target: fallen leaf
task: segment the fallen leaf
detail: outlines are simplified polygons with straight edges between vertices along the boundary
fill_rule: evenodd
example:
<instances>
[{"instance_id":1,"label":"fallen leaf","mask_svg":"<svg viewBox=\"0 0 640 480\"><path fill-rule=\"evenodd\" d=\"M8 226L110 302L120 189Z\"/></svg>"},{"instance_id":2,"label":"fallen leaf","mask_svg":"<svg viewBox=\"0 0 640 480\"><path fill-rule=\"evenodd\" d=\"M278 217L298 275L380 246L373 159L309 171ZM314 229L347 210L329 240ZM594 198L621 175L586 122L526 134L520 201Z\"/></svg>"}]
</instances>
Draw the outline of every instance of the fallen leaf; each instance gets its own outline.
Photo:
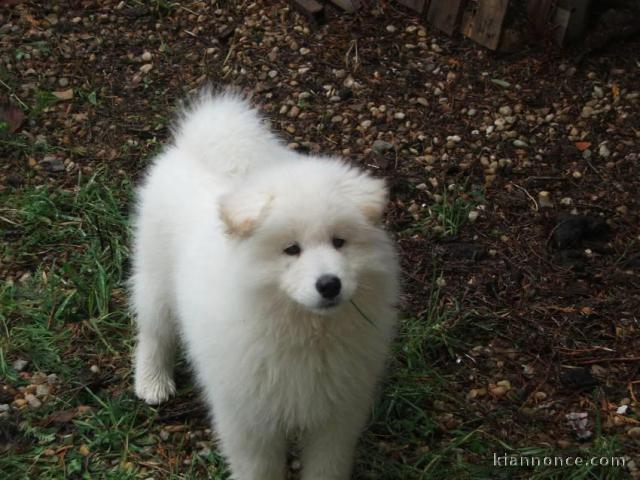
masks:
<instances>
[{"instance_id":1,"label":"fallen leaf","mask_svg":"<svg viewBox=\"0 0 640 480\"><path fill-rule=\"evenodd\" d=\"M612 96L615 102L618 99L620 95L620 89L617 84L614 84L611 86Z\"/></svg>"},{"instance_id":2,"label":"fallen leaf","mask_svg":"<svg viewBox=\"0 0 640 480\"><path fill-rule=\"evenodd\" d=\"M25 118L25 116L21 109L15 106L7 104L0 104L0 123L6 123L8 126L8 131L13 134L22 124Z\"/></svg>"},{"instance_id":3,"label":"fallen leaf","mask_svg":"<svg viewBox=\"0 0 640 480\"><path fill-rule=\"evenodd\" d=\"M576 146L579 151L583 151L587 149L591 146L591 142L581 141L575 143Z\"/></svg>"},{"instance_id":4,"label":"fallen leaf","mask_svg":"<svg viewBox=\"0 0 640 480\"><path fill-rule=\"evenodd\" d=\"M67 89L69 90L60 91L56 91L52 92L53 96L54 96L59 100L63 101L70 100L73 98L74 94L73 89Z\"/></svg>"},{"instance_id":5,"label":"fallen leaf","mask_svg":"<svg viewBox=\"0 0 640 480\"><path fill-rule=\"evenodd\" d=\"M511 86L511 84L505 80L493 78L491 81L493 83L504 88L507 88Z\"/></svg>"},{"instance_id":6,"label":"fallen leaf","mask_svg":"<svg viewBox=\"0 0 640 480\"><path fill-rule=\"evenodd\" d=\"M68 410L63 410L52 413L44 422L45 426L53 424L63 424L68 423L74 418L78 415L78 410L75 408Z\"/></svg>"}]
</instances>

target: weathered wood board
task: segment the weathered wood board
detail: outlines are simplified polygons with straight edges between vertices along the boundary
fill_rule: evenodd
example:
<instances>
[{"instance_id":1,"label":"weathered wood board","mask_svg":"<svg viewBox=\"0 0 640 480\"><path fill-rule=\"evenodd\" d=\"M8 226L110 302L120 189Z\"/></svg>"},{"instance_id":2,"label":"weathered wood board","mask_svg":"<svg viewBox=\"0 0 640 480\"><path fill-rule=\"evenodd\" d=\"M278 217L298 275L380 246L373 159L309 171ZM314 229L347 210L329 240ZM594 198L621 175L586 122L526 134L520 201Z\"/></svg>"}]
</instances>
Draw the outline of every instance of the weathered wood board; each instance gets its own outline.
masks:
<instances>
[{"instance_id":1,"label":"weathered wood board","mask_svg":"<svg viewBox=\"0 0 640 480\"><path fill-rule=\"evenodd\" d=\"M453 35L457 28L461 15L466 0L432 0L429 6L427 17L428 22L440 30L450 35Z\"/></svg>"},{"instance_id":2,"label":"weathered wood board","mask_svg":"<svg viewBox=\"0 0 640 480\"><path fill-rule=\"evenodd\" d=\"M588 17L588 12L590 4L590 0L558 0L557 7L552 23L555 27L553 31L555 40L558 45L562 45L582 37L586 28Z\"/></svg>"},{"instance_id":3,"label":"weathered wood board","mask_svg":"<svg viewBox=\"0 0 640 480\"><path fill-rule=\"evenodd\" d=\"M353 12L357 10L362 7L362 0L329 0L334 4L338 6L347 12Z\"/></svg>"},{"instance_id":4,"label":"weathered wood board","mask_svg":"<svg viewBox=\"0 0 640 480\"><path fill-rule=\"evenodd\" d=\"M423 13L428 6L428 0L398 0L398 4L399 3L419 13Z\"/></svg>"},{"instance_id":5,"label":"weathered wood board","mask_svg":"<svg viewBox=\"0 0 640 480\"><path fill-rule=\"evenodd\" d=\"M326 21L324 6L316 0L290 0L290 3L294 9L307 18L311 25L316 28Z\"/></svg>"},{"instance_id":6,"label":"weathered wood board","mask_svg":"<svg viewBox=\"0 0 640 480\"><path fill-rule=\"evenodd\" d=\"M462 26L461 30L464 35L484 46L493 50L497 49L499 45L502 29L508 6L510 0L478 0L477 5L475 9L466 11L463 17Z\"/></svg>"}]
</instances>

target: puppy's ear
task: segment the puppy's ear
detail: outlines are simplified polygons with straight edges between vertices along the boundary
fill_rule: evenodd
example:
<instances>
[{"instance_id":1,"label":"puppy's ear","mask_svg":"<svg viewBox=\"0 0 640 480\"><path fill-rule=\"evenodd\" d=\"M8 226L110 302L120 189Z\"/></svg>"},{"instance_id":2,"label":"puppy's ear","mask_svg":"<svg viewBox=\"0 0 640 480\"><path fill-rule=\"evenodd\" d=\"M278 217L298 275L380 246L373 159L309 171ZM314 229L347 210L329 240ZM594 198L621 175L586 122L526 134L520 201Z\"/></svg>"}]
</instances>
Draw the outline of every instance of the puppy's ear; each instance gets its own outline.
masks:
<instances>
[{"instance_id":1,"label":"puppy's ear","mask_svg":"<svg viewBox=\"0 0 640 480\"><path fill-rule=\"evenodd\" d=\"M381 222L384 211L388 201L388 191L384 180L373 177L369 174L356 169L351 169L348 173L341 185L341 189L349 198L353 199L358 207L369 222L376 224Z\"/></svg>"},{"instance_id":2,"label":"puppy's ear","mask_svg":"<svg viewBox=\"0 0 640 480\"><path fill-rule=\"evenodd\" d=\"M272 199L271 195L263 192L247 191L240 190L226 194L220 197L219 202L219 214L221 219L225 225L227 233L233 235L240 237L248 237L265 217L269 209Z\"/></svg>"}]
</instances>

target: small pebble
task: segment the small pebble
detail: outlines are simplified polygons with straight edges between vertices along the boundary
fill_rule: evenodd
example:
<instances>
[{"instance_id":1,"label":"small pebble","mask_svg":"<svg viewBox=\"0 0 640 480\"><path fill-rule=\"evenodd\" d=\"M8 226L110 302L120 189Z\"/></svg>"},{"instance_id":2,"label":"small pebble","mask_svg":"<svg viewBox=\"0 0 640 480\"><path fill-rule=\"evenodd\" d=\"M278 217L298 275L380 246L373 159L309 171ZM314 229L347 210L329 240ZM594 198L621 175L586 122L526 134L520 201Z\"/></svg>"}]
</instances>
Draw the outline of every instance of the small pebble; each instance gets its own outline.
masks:
<instances>
[{"instance_id":1,"label":"small pebble","mask_svg":"<svg viewBox=\"0 0 640 480\"><path fill-rule=\"evenodd\" d=\"M543 401L547 398L547 394L545 392L541 391L537 391L533 394L533 398L538 401Z\"/></svg>"},{"instance_id":2,"label":"small pebble","mask_svg":"<svg viewBox=\"0 0 640 480\"><path fill-rule=\"evenodd\" d=\"M35 395L31 394L27 394L26 396L25 394L25 399L31 408L39 408L42 404L42 403Z\"/></svg>"},{"instance_id":3,"label":"small pebble","mask_svg":"<svg viewBox=\"0 0 640 480\"><path fill-rule=\"evenodd\" d=\"M507 389L511 389L511 385L510 381L505 379L497 382L497 385L503 387Z\"/></svg>"},{"instance_id":4,"label":"small pebble","mask_svg":"<svg viewBox=\"0 0 640 480\"><path fill-rule=\"evenodd\" d=\"M509 390L509 389L503 386L497 386L489 389L490 393L494 396L498 398L499 398L505 395Z\"/></svg>"},{"instance_id":5,"label":"small pebble","mask_svg":"<svg viewBox=\"0 0 640 480\"><path fill-rule=\"evenodd\" d=\"M45 383L47 379L47 375L45 373L41 372L35 372L31 377L30 381L32 384L37 385Z\"/></svg>"},{"instance_id":6,"label":"small pebble","mask_svg":"<svg viewBox=\"0 0 640 480\"><path fill-rule=\"evenodd\" d=\"M381 154L389 150L393 149L393 144L390 143L382 140L375 140L372 146L372 151L373 149L374 153Z\"/></svg>"},{"instance_id":7,"label":"small pebble","mask_svg":"<svg viewBox=\"0 0 640 480\"><path fill-rule=\"evenodd\" d=\"M553 203L550 192L546 191L540 191L538 194L538 203L541 208L552 208L554 204Z\"/></svg>"},{"instance_id":8,"label":"small pebble","mask_svg":"<svg viewBox=\"0 0 640 480\"><path fill-rule=\"evenodd\" d=\"M15 361L14 361L12 365L12 366L15 370L19 372L23 370L28 365L28 361L27 360L19 359Z\"/></svg>"},{"instance_id":9,"label":"small pebble","mask_svg":"<svg viewBox=\"0 0 640 480\"><path fill-rule=\"evenodd\" d=\"M593 115L594 111L592 107L588 106L584 106L582 110L581 115L582 118L588 118Z\"/></svg>"},{"instance_id":10,"label":"small pebble","mask_svg":"<svg viewBox=\"0 0 640 480\"><path fill-rule=\"evenodd\" d=\"M37 385L36 392L36 396L38 397L42 397L48 395L50 391L49 386L46 384L39 384L41 385Z\"/></svg>"},{"instance_id":11,"label":"small pebble","mask_svg":"<svg viewBox=\"0 0 640 480\"><path fill-rule=\"evenodd\" d=\"M290 116L288 117L296 118L300 113L300 108L296 106L292 106L288 114Z\"/></svg>"},{"instance_id":12,"label":"small pebble","mask_svg":"<svg viewBox=\"0 0 640 480\"><path fill-rule=\"evenodd\" d=\"M633 438L640 438L640 427L631 427L627 432L627 434Z\"/></svg>"},{"instance_id":13,"label":"small pebble","mask_svg":"<svg viewBox=\"0 0 640 480\"><path fill-rule=\"evenodd\" d=\"M628 207L624 205L619 205L621 206L616 207L616 213L617 211L620 215L625 216L629 213L629 211Z\"/></svg>"}]
</instances>

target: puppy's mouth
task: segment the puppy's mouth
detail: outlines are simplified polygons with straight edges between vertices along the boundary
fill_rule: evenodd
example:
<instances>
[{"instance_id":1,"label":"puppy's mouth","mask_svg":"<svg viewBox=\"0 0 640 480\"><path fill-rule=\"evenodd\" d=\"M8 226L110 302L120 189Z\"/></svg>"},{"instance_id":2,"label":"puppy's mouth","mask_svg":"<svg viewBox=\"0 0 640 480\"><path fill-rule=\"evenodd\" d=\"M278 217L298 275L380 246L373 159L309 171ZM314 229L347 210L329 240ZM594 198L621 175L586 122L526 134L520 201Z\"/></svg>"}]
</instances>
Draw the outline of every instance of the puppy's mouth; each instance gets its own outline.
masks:
<instances>
[{"instance_id":1,"label":"puppy's mouth","mask_svg":"<svg viewBox=\"0 0 640 480\"><path fill-rule=\"evenodd\" d=\"M320 314L329 314L342 304L342 299L339 297L334 299L321 299L316 306L312 308L313 311Z\"/></svg>"}]
</instances>

